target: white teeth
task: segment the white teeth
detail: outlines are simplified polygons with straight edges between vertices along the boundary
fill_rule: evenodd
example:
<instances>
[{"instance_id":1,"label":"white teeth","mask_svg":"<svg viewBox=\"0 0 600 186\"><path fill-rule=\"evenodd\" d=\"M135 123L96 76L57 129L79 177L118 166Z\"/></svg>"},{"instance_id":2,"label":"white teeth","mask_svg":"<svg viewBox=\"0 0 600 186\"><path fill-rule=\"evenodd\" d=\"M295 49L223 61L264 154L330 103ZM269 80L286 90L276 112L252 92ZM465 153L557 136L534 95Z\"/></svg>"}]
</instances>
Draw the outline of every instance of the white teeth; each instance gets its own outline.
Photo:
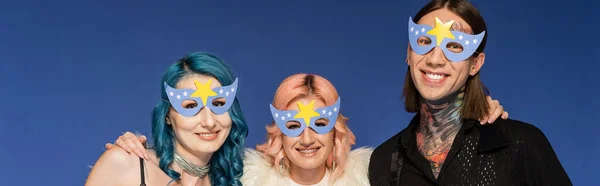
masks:
<instances>
[{"instance_id":1,"label":"white teeth","mask_svg":"<svg viewBox=\"0 0 600 186\"><path fill-rule=\"evenodd\" d=\"M435 74L427 73L426 76L431 79L436 80L442 79L444 76L439 74Z\"/></svg>"},{"instance_id":2,"label":"white teeth","mask_svg":"<svg viewBox=\"0 0 600 186\"><path fill-rule=\"evenodd\" d=\"M197 134L204 137L209 137L217 134L215 133L205 133L201 134Z\"/></svg>"},{"instance_id":3,"label":"white teeth","mask_svg":"<svg viewBox=\"0 0 600 186\"><path fill-rule=\"evenodd\" d=\"M299 150L301 153L306 154L310 154L315 152L319 149L306 149L304 150Z\"/></svg>"}]
</instances>

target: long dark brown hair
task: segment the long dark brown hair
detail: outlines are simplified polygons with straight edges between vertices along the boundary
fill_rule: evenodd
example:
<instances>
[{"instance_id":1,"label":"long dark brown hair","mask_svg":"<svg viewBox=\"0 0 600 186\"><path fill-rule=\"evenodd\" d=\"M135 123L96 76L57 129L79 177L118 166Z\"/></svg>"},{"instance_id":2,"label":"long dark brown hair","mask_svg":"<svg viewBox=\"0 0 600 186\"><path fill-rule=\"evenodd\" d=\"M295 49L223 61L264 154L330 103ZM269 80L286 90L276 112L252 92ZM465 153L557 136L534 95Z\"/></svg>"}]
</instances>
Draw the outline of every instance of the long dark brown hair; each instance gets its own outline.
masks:
<instances>
[{"instance_id":1,"label":"long dark brown hair","mask_svg":"<svg viewBox=\"0 0 600 186\"><path fill-rule=\"evenodd\" d=\"M413 19L414 22L418 22L425 15L436 10L445 8L462 18L471 28L473 33L477 34L486 31L484 37L476 51L468 60L471 65L474 58L481 53L482 53L486 45L488 32L485 22L479 12L472 4L465 0L432 0L417 13ZM489 114L488 109L489 106L485 96L489 94L489 90L485 87L481 81L479 73L469 77L466 82L466 87L463 107L461 111L461 115L463 119L479 119ZM420 111L420 94L414 84L409 67L406 74L403 91L403 95L405 103L405 109L409 112L415 113Z\"/></svg>"}]
</instances>

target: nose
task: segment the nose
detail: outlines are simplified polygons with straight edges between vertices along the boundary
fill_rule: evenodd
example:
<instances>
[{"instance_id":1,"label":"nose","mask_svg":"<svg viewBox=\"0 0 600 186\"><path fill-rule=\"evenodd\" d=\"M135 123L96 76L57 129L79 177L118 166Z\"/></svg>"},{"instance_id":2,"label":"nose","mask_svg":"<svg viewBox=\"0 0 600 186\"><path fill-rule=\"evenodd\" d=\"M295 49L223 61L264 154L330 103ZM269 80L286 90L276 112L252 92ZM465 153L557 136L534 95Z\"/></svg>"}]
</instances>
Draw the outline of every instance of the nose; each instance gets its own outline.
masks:
<instances>
[{"instance_id":1,"label":"nose","mask_svg":"<svg viewBox=\"0 0 600 186\"><path fill-rule=\"evenodd\" d=\"M440 67L445 65L448 61L445 56L441 48L437 47L434 47L434 48L431 52L426 60L427 65L434 67Z\"/></svg>"},{"instance_id":2,"label":"nose","mask_svg":"<svg viewBox=\"0 0 600 186\"><path fill-rule=\"evenodd\" d=\"M306 128L305 128L300 137L300 145L308 147L315 143L316 139L315 137L316 133L311 129L308 127Z\"/></svg>"},{"instance_id":3,"label":"nose","mask_svg":"<svg viewBox=\"0 0 600 186\"><path fill-rule=\"evenodd\" d=\"M209 129L213 128L216 124L216 119L214 113L207 107L205 107L200 110L200 112L196 116L198 119L199 124L203 127Z\"/></svg>"}]
</instances>

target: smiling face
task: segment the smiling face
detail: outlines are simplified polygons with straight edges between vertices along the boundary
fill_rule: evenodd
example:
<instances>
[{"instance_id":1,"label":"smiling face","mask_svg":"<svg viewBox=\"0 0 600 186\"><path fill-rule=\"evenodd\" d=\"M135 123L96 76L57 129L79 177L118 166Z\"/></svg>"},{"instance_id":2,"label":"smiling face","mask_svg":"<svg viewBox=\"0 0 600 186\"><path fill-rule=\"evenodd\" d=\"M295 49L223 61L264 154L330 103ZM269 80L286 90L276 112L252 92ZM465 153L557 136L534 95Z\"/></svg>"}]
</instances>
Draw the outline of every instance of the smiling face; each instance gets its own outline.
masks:
<instances>
[{"instance_id":1,"label":"smiling face","mask_svg":"<svg viewBox=\"0 0 600 186\"><path fill-rule=\"evenodd\" d=\"M291 166L295 166L302 169L314 169L323 166L324 168L327 158L332 154L334 142L333 144L334 137L333 130L325 134L318 134L312 129L307 126L300 135L296 137L289 137L285 135L282 135L282 147L287 157L291 162ZM324 102L320 99L316 99L312 97L305 97L292 100L287 106L287 110L293 110L300 111L297 102L300 102L307 105L314 100L314 109L325 107ZM300 127L300 122L289 121L286 125L287 128L292 129ZM322 126L328 125L329 122L325 119L319 119L313 125Z\"/></svg>"},{"instance_id":2,"label":"smiling face","mask_svg":"<svg viewBox=\"0 0 600 186\"><path fill-rule=\"evenodd\" d=\"M176 140L176 149L183 154L214 153L221 147L231 131L232 121L228 112L218 115L212 112L209 107L202 108L196 115L189 117L184 116L180 114L172 107L168 111L167 123L172 125ZM178 82L175 88L180 89L192 89L197 90L194 81L205 83L212 79L211 88L222 87L219 81L213 77L199 74L185 76ZM198 103L192 100L184 100L180 105L184 108L190 109L198 106ZM224 104L221 99L216 99L209 103L216 107Z\"/></svg>"},{"instance_id":3,"label":"smiling face","mask_svg":"<svg viewBox=\"0 0 600 186\"><path fill-rule=\"evenodd\" d=\"M441 47L445 48L450 52L461 53L464 49L463 45L455 42L450 42L445 45L436 46L430 51L424 55L420 55L416 53L409 47L407 63L410 67L410 73L416 88L425 100L434 101L439 100L457 91L464 86L469 76L477 74L483 63L486 56L482 53L478 53L477 57L455 62L449 60L445 55ZM473 35L471 28L462 18L445 8L443 8L431 12L422 17L417 23L434 27L440 27L440 24L436 25L436 18L440 18L441 23L447 24L451 21L453 21L449 31L458 31ZM432 39L427 37L420 37L417 41L417 45L424 46L438 43L432 43Z\"/></svg>"}]
</instances>

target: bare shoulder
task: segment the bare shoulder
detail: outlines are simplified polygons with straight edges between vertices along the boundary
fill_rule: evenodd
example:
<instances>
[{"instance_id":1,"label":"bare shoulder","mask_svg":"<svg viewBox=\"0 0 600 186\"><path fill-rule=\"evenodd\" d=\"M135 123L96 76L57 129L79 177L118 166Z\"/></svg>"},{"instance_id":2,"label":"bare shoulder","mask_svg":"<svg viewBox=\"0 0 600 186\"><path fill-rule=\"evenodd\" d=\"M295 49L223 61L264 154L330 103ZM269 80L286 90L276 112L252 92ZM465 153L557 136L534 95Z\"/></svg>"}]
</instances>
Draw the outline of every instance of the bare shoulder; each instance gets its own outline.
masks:
<instances>
[{"instance_id":1,"label":"bare shoulder","mask_svg":"<svg viewBox=\"0 0 600 186\"><path fill-rule=\"evenodd\" d=\"M86 181L85 186L108 185L130 185L135 182L139 182L140 172L140 159L136 155L130 154L120 148L111 148L103 153L94 165Z\"/></svg>"},{"instance_id":2,"label":"bare shoulder","mask_svg":"<svg viewBox=\"0 0 600 186\"><path fill-rule=\"evenodd\" d=\"M146 151L149 157L149 161L150 161L155 164L158 165L159 163L159 159L157 155L155 150L153 149L146 149Z\"/></svg>"}]
</instances>

